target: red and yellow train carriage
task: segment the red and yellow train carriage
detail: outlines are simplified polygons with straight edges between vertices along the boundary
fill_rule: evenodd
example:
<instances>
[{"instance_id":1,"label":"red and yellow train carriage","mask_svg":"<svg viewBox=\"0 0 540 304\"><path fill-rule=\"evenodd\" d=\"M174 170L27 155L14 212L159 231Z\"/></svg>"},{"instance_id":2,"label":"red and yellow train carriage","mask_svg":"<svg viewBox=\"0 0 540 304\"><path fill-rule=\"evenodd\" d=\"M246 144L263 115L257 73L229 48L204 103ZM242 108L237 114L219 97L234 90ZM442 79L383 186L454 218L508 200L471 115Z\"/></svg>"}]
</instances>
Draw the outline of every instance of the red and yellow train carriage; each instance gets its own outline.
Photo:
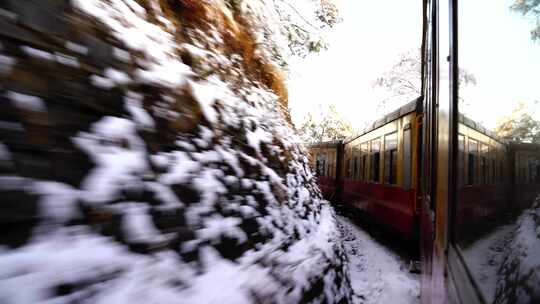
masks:
<instances>
[{"instance_id":1,"label":"red and yellow train carriage","mask_svg":"<svg viewBox=\"0 0 540 304\"><path fill-rule=\"evenodd\" d=\"M419 138L421 130L421 106L420 99L416 99L377 121L369 128L359 135L346 139L343 143L344 154L340 185L341 189L340 198L347 205L363 212L371 219L384 224L408 239L417 237L417 218L418 214L417 195L419 177L418 172Z\"/></svg>"},{"instance_id":2,"label":"red and yellow train carriage","mask_svg":"<svg viewBox=\"0 0 540 304\"><path fill-rule=\"evenodd\" d=\"M419 231L422 275L421 303L489 303L489 295L480 286L476 265L464 254L464 250L514 221L524 209L529 208L540 191L540 144L509 142L500 139L477 123L462 116L462 72L466 65L460 66L460 60L474 62L482 58L482 52L472 50L484 50L491 45L486 39L462 40L458 38L471 33L472 18L488 16L484 5L478 6L475 1L443 0L424 0L422 4L421 89L422 99L416 103L422 105L410 110L401 109L376 122L370 129L358 136L328 145L321 152L336 163L323 163L333 174L319 171L321 186L326 196L336 202L342 201L355 208L364 210L365 214L409 237ZM492 62L494 78L498 77L502 86L509 75L498 68L500 63L509 62L515 58L510 54ZM532 286L539 286L537 275L534 282L520 281L510 282L510 287L522 286L521 291L533 291ZM482 94L467 101L475 103L491 96L489 84L484 81ZM496 117L487 108L485 113L466 113L478 117ZM478 258L488 265L493 263L486 254L477 254ZM525 80L529 75L514 74L510 77L521 77ZM537 303L540 298L537 293L531 293ZM314 159L319 155L314 148ZM512 281L512 276L504 279Z\"/></svg>"},{"instance_id":3,"label":"red and yellow train carriage","mask_svg":"<svg viewBox=\"0 0 540 304\"><path fill-rule=\"evenodd\" d=\"M509 172L509 146L507 142L499 138L492 132L486 129L478 123L460 114L458 125L458 163L457 174L458 202L456 210L457 233L461 235L471 235L470 231L481 231L482 226L490 226L489 220L499 216L508 209L508 203L510 187ZM473 226L477 229L470 230Z\"/></svg>"}]
</instances>

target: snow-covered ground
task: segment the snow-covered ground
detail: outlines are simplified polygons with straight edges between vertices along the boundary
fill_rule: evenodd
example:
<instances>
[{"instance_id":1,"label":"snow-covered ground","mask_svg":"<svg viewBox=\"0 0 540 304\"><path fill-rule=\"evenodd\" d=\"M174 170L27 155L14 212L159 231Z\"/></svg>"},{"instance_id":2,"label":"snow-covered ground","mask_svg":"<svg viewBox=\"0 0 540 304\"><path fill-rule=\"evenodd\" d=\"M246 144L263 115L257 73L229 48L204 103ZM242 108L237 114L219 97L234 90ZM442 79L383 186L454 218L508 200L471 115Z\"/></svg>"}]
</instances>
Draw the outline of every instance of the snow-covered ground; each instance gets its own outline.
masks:
<instances>
[{"instance_id":1,"label":"snow-covered ground","mask_svg":"<svg viewBox=\"0 0 540 304\"><path fill-rule=\"evenodd\" d=\"M408 272L407 262L389 249L379 243L366 232L353 223L350 219L338 215L338 223L342 236L345 249L349 259L350 267L349 265L351 284L356 294L359 303L408 303L419 303L420 289L419 275L412 274Z\"/></svg>"}]
</instances>

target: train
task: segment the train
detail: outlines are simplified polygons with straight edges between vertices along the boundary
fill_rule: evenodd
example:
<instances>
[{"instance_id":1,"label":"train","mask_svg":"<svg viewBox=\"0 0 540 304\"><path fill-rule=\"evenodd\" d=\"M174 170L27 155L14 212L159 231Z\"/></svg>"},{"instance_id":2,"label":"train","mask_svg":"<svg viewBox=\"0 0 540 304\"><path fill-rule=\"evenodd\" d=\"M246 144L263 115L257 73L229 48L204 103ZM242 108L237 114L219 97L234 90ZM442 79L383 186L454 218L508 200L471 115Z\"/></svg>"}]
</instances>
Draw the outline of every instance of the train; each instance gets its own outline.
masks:
<instances>
[{"instance_id":1,"label":"train","mask_svg":"<svg viewBox=\"0 0 540 304\"><path fill-rule=\"evenodd\" d=\"M362 132L339 141L315 143L308 145L310 156L310 164L318 179L319 186L324 197L338 206L376 223L406 240L418 241L420 236L421 197L420 192L422 175L420 171L422 159L423 125L423 107L422 98L417 98L376 121ZM525 209L537 194L540 184L540 145L531 143L513 142L501 139L478 123L460 114L458 125L459 130L458 139L458 198L459 204L457 228L467 232L473 224L476 229L484 224L489 227L490 219L499 218L505 213L515 213Z\"/></svg>"},{"instance_id":2,"label":"train","mask_svg":"<svg viewBox=\"0 0 540 304\"><path fill-rule=\"evenodd\" d=\"M493 12L474 6L471 2L456 0L422 0L421 58L419 98L415 99L378 120L361 133L339 141L317 143L309 145L311 166L316 174L322 194L335 205L340 204L394 232L419 248L421 269L421 303L538 303L538 290L530 286L540 286L538 273L527 280L517 280L516 273L504 278L511 283L501 284L492 278L490 288L484 288L486 275L479 273L480 268L499 267L480 252L476 252L476 260L467 255L467 251L509 223L517 223L518 215L529 208L540 193L540 145L528 142L503 140L471 118L489 115L491 111L469 113L463 110L461 68L460 56L467 55L479 61L482 52L471 52L471 47L479 49L490 44L485 39L467 40L468 48L462 47L460 35L470 34L471 26L464 19L479 16L487 18ZM509 54L489 63L494 70L491 76L500 80L501 85L510 77L523 77L519 74L498 73L498 63L515 59ZM510 286L512 295L506 298L496 291L502 285ZM520 257L519 246L504 248L511 255ZM527 271L512 266L514 272ZM518 294L522 297L520 301L511 297ZM478 259L486 260L479 264Z\"/></svg>"},{"instance_id":3,"label":"train","mask_svg":"<svg viewBox=\"0 0 540 304\"><path fill-rule=\"evenodd\" d=\"M335 203L344 203L344 207L364 213L370 218L395 231L406 239L418 239L418 219L419 209L418 202L419 164L419 139L421 135L421 122L422 108L421 99L418 98L397 109L389 114L376 121L361 133L337 142L316 143L309 146L311 166L318 177L319 185L324 197Z\"/></svg>"}]
</instances>

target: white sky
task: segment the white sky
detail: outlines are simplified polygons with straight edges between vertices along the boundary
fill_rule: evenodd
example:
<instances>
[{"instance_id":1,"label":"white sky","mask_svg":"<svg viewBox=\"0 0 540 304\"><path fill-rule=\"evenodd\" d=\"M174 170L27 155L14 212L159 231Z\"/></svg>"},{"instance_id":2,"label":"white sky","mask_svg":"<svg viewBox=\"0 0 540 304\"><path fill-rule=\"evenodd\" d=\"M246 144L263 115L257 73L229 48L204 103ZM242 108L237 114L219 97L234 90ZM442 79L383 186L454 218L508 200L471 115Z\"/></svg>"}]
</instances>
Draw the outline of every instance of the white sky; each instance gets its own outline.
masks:
<instances>
[{"instance_id":1,"label":"white sky","mask_svg":"<svg viewBox=\"0 0 540 304\"><path fill-rule=\"evenodd\" d=\"M497 119L510 113L519 101L530 104L532 112L539 106L532 106L534 100L540 100L540 44L531 40L530 34L533 24L519 13L508 9L514 1L510 0L475 0L473 1L461 1L459 12L461 29L460 34L460 65L476 76L478 84L464 89L463 94L466 101L470 102L471 106L464 109L465 114L476 120L481 120L486 127L494 127Z\"/></svg>"},{"instance_id":2,"label":"white sky","mask_svg":"<svg viewBox=\"0 0 540 304\"><path fill-rule=\"evenodd\" d=\"M335 0L343 20L335 29L328 41L330 47L327 51L292 64L291 69L294 73L289 84L290 104L294 121L300 121L310 111L315 111L318 104L326 105L335 104L338 111L356 127L361 128L366 121L370 122L377 118L375 112L377 103L388 94L372 87L374 80L381 74L389 70L401 53L421 47L421 0L362 1L356 0Z\"/></svg>"},{"instance_id":3,"label":"white sky","mask_svg":"<svg viewBox=\"0 0 540 304\"><path fill-rule=\"evenodd\" d=\"M309 111L316 111L317 105L334 104L339 112L357 128L362 128L365 122L371 122L382 113L376 113L377 104L389 93L372 87L373 81L384 72L388 71L402 53L419 48L421 43L421 0L360 1L356 0L336 0L343 22L337 26L328 41L330 46L328 51L292 63L289 90L293 121L300 122ZM508 10L513 0L476 0L460 2L460 65L475 75L478 85L463 90L463 95L471 106L464 110L472 119L480 120L488 127L493 127L497 118L509 113L518 101L530 102L540 99L540 44L530 41L530 31L533 25L518 13Z\"/></svg>"}]
</instances>

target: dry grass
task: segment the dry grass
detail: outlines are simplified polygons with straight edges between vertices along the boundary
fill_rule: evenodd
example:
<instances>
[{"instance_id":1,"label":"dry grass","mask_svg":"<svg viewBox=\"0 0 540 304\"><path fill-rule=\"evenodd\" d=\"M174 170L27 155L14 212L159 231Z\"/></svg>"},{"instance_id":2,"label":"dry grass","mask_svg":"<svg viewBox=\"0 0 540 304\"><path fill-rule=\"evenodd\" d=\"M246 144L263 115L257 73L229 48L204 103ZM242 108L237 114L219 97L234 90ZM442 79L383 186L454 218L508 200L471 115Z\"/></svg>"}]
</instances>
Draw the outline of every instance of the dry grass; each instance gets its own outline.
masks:
<instances>
[{"instance_id":1,"label":"dry grass","mask_svg":"<svg viewBox=\"0 0 540 304\"><path fill-rule=\"evenodd\" d=\"M208 31L212 29L217 30L221 37L223 38L224 44L219 51L227 55L240 54L243 59L243 68L246 75L251 80L262 84L275 93L278 97L284 109L287 109L288 104L288 94L281 71L268 59L258 55L257 47L249 28L243 18L238 12L232 11L226 6L224 0L160 0L159 2L166 17L176 25L178 29L176 37L179 42L189 42L193 38L188 35L186 30L195 28L204 31ZM145 0L138 0L144 3Z\"/></svg>"}]
</instances>

